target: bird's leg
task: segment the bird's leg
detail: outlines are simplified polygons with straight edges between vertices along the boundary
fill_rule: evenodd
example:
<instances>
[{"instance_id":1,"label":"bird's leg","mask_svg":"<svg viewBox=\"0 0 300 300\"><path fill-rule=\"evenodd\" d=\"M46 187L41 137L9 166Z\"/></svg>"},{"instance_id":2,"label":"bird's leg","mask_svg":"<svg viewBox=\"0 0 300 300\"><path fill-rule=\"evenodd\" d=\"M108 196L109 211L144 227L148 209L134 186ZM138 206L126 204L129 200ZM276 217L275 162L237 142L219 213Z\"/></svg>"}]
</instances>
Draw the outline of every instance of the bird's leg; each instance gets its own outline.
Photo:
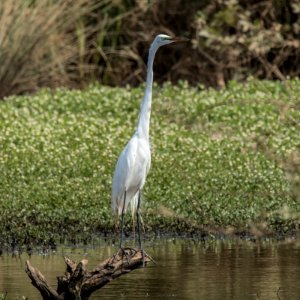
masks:
<instances>
[{"instance_id":1,"label":"bird's leg","mask_svg":"<svg viewBox=\"0 0 300 300\"><path fill-rule=\"evenodd\" d=\"M124 193L124 201L122 211L121 231L120 240L120 246L118 252L114 255L114 259L118 256L120 252L122 253L121 255L126 257L127 261L128 264L129 262L128 255L125 248L123 246L124 228L125 209L126 195L126 190Z\"/></svg>"},{"instance_id":2,"label":"bird's leg","mask_svg":"<svg viewBox=\"0 0 300 300\"><path fill-rule=\"evenodd\" d=\"M135 244L135 226L134 213L132 216L132 225L133 237L134 241L133 239L133 244Z\"/></svg>"},{"instance_id":3,"label":"bird's leg","mask_svg":"<svg viewBox=\"0 0 300 300\"><path fill-rule=\"evenodd\" d=\"M122 211L122 215L121 228L120 245L120 249L123 249L123 244L124 228L124 223L125 209L126 195L126 191L125 189L124 195L124 199Z\"/></svg>"},{"instance_id":4,"label":"bird's leg","mask_svg":"<svg viewBox=\"0 0 300 300\"><path fill-rule=\"evenodd\" d=\"M140 207L140 191L139 189L138 196L138 201L136 213L137 221L138 238L139 248L142 249L141 244L141 235L140 228L141 224Z\"/></svg>"},{"instance_id":5,"label":"bird's leg","mask_svg":"<svg viewBox=\"0 0 300 300\"><path fill-rule=\"evenodd\" d=\"M143 259L143 267L144 265L144 250L142 248L141 237L141 233L140 229L141 225L141 221L140 204L141 201L140 200L141 193L139 189L138 196L138 201L136 214L137 218L137 223L138 235L138 239L139 247L142 253Z\"/></svg>"},{"instance_id":6,"label":"bird's leg","mask_svg":"<svg viewBox=\"0 0 300 300\"><path fill-rule=\"evenodd\" d=\"M121 222L120 239L120 245L118 250L116 254L114 255L113 256L113 262L115 259L119 259L119 255L120 256L123 258L124 254L127 259L127 261L129 264L128 255L126 252L126 251L123 246L124 228L125 209L126 195L126 191L125 189L124 196L123 205L122 209Z\"/></svg>"}]
</instances>

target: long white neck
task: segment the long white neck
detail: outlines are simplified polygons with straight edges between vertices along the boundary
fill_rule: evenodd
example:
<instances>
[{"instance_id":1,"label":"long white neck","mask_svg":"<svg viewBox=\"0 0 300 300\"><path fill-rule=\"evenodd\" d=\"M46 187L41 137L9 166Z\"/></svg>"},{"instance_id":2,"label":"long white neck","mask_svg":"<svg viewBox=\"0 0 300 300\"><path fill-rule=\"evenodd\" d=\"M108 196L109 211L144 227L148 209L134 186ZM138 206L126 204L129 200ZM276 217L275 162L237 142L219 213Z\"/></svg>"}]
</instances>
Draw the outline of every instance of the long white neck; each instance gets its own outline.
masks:
<instances>
[{"instance_id":1,"label":"long white neck","mask_svg":"<svg viewBox=\"0 0 300 300\"><path fill-rule=\"evenodd\" d=\"M139 136L149 139L149 129L150 123L151 109L152 95L153 73L153 63L156 52L158 48L152 44L149 51L147 67L147 75L146 86L143 100L141 104L140 112L139 117L137 128L137 133L138 131Z\"/></svg>"}]
</instances>

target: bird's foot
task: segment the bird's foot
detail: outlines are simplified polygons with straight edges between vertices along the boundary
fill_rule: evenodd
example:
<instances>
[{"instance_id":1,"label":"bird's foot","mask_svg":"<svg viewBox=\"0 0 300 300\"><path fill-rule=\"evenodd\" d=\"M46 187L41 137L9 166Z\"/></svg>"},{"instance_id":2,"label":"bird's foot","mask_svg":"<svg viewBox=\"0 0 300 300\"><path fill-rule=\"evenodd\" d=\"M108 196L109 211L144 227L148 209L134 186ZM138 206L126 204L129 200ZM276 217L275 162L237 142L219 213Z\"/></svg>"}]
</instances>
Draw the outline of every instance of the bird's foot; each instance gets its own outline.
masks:
<instances>
[{"instance_id":1,"label":"bird's foot","mask_svg":"<svg viewBox=\"0 0 300 300\"><path fill-rule=\"evenodd\" d=\"M142 260L143 264L142 265L143 269L145 266L145 255L147 255L146 252L142 249L141 248Z\"/></svg>"},{"instance_id":2,"label":"bird's foot","mask_svg":"<svg viewBox=\"0 0 300 300\"><path fill-rule=\"evenodd\" d=\"M128 265L129 263L129 258L133 256L132 254L132 250L135 250L131 248L125 248L121 246L120 247L115 255L113 255L113 261L118 260L123 260L124 256L125 256L127 263Z\"/></svg>"},{"instance_id":3,"label":"bird's foot","mask_svg":"<svg viewBox=\"0 0 300 300\"><path fill-rule=\"evenodd\" d=\"M147 253L146 252L144 249L140 248L140 251L142 255L142 263L143 261L142 267L145 267L145 259L147 256L147 259L151 259L150 260L151 261L155 264L156 264L155 260ZM146 261L150 262L149 261L149 260Z\"/></svg>"}]
</instances>

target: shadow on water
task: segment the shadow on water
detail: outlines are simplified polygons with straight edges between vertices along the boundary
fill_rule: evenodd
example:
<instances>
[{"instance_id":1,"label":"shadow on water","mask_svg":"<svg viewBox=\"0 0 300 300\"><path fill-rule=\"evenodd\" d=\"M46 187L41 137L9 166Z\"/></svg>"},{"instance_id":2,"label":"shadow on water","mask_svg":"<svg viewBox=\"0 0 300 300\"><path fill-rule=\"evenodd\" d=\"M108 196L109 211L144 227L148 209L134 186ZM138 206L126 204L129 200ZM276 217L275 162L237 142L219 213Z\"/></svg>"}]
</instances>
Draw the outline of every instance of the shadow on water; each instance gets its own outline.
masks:
<instances>
[{"instance_id":1,"label":"shadow on water","mask_svg":"<svg viewBox=\"0 0 300 300\"><path fill-rule=\"evenodd\" d=\"M91 299L157 299L201 299L205 300L216 299L231 299L300 299L300 242L295 241L280 243L263 241L259 243L238 240L214 241L205 243L184 239L157 239L145 245L146 250L157 261L156 265L150 264L144 269L137 270L112 282L102 289L95 293ZM46 255L34 253L30 258L31 264L39 269L54 286L56 286L56 276L64 274L65 266L62 256L67 255L77 261L87 257L89 261L88 268L93 268L97 263L115 253L116 248L109 243L100 240L94 246L73 248L66 246L60 246L57 250ZM4 254L0 257L0 292L7 293L7 299L21 299L21 296L25 296L32 300L41 298L31 285L30 281L24 271L25 262L29 257L26 253L20 255Z\"/></svg>"}]
</instances>

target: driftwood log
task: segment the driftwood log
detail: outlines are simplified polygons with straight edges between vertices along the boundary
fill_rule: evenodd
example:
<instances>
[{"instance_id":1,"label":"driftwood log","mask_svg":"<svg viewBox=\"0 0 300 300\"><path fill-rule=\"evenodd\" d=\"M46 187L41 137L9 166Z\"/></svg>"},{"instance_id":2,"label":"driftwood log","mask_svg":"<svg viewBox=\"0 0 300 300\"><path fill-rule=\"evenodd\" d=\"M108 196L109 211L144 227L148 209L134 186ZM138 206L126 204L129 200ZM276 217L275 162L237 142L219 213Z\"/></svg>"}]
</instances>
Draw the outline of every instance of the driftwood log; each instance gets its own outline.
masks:
<instances>
[{"instance_id":1,"label":"driftwood log","mask_svg":"<svg viewBox=\"0 0 300 300\"><path fill-rule=\"evenodd\" d=\"M143 266L152 260L150 256L140 250L136 250L132 248L125 248L124 253L120 251L112 257L107 259L102 262L95 268L91 271L86 270L88 261L84 259L77 264L69 258L65 256L65 262L67 266L65 275L57 277L58 284L56 290L50 286L46 279L39 270L33 267L27 259L25 270L30 279L32 284L39 290L44 300L74 300L72 299L81 300L88 299L93 292L99 289L114 279L120 276L128 273L135 269Z\"/></svg>"}]
</instances>

